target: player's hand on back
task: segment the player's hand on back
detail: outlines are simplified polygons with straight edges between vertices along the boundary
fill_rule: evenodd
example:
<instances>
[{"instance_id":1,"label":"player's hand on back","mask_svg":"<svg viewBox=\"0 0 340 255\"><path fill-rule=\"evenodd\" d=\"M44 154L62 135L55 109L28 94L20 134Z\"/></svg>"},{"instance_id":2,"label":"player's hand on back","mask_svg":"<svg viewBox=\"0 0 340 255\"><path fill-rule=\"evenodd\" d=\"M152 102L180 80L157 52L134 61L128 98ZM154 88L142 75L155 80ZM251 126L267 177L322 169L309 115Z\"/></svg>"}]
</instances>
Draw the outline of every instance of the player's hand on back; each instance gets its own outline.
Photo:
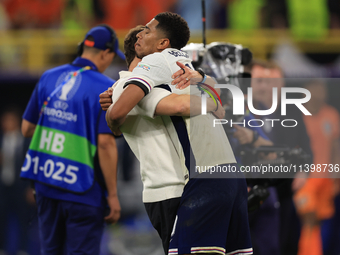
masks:
<instances>
[{"instance_id":1,"label":"player's hand on back","mask_svg":"<svg viewBox=\"0 0 340 255\"><path fill-rule=\"evenodd\" d=\"M112 97L113 89L111 88L107 88L109 89L105 91L99 95L99 99L100 98L99 102L101 106L102 110L106 111L112 103Z\"/></svg>"},{"instance_id":2,"label":"player's hand on back","mask_svg":"<svg viewBox=\"0 0 340 255\"><path fill-rule=\"evenodd\" d=\"M193 70L187 66L184 65L184 64L177 61L176 63L181 69L174 73L172 77L173 81L172 80L172 85L176 85L176 88L181 89L183 89L190 85L190 79L195 78L196 78L201 81L202 77L197 71Z\"/></svg>"}]
</instances>

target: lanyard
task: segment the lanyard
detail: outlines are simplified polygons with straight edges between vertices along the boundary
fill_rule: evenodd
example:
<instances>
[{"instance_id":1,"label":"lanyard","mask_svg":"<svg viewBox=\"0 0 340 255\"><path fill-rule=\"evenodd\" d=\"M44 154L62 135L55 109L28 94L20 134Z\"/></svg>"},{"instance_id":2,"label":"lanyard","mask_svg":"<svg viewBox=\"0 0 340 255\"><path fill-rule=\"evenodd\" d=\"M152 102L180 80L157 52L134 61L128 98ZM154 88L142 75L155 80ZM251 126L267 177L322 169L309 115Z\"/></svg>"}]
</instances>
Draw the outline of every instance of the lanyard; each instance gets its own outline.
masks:
<instances>
[{"instance_id":1,"label":"lanyard","mask_svg":"<svg viewBox=\"0 0 340 255\"><path fill-rule=\"evenodd\" d=\"M40 112L40 116L43 113L44 109L47 105L53 96L61 90L63 86L69 82L72 78L77 76L78 75L82 72L93 69L89 66L85 66L78 70L66 76L66 77L61 84L57 86L47 98L44 102Z\"/></svg>"}]
</instances>

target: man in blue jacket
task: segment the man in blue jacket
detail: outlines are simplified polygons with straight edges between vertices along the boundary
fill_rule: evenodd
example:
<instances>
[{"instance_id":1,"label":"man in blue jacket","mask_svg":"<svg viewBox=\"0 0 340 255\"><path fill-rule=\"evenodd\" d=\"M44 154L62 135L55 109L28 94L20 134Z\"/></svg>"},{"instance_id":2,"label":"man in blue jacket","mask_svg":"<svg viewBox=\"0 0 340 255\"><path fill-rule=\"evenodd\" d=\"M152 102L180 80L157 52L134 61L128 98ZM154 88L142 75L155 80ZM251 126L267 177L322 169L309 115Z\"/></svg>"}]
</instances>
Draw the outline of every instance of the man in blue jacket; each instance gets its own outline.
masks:
<instances>
[{"instance_id":1,"label":"man in blue jacket","mask_svg":"<svg viewBox=\"0 0 340 255\"><path fill-rule=\"evenodd\" d=\"M21 173L21 177L34 181L38 211L39 228L41 244L41 253L50 255L71 254L85 254L98 255L104 224L104 220L108 223L115 223L120 217L120 207L117 195L116 179L117 153L115 140L105 121L105 115L102 111L98 99L99 94L108 87L112 85L115 81L102 74L111 63L115 55L123 55L118 49L118 41L113 29L105 25L100 25L89 30L79 48L78 57L71 63L54 68L45 72L39 80L23 115L22 132L25 137L33 137ZM110 213L105 214L108 204Z\"/></svg>"}]
</instances>

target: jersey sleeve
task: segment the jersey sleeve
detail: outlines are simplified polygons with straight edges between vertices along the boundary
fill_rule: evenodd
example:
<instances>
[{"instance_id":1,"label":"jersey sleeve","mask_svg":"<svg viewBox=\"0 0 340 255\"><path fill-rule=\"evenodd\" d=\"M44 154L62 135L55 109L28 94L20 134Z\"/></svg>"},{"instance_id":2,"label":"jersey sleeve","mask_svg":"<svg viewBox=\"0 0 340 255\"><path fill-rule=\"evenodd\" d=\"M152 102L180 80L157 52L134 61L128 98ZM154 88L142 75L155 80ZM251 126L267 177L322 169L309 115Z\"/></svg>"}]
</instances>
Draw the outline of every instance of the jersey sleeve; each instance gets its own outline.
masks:
<instances>
[{"instance_id":1,"label":"jersey sleeve","mask_svg":"<svg viewBox=\"0 0 340 255\"><path fill-rule=\"evenodd\" d=\"M39 114L40 110L39 105L39 94L38 92L40 83L38 83L35 88L26 107L25 111L22 117L24 119L34 124L37 124L39 119Z\"/></svg>"},{"instance_id":2,"label":"jersey sleeve","mask_svg":"<svg viewBox=\"0 0 340 255\"><path fill-rule=\"evenodd\" d=\"M171 76L172 76L172 72L169 64L165 57L160 53L153 53L143 58L141 62L135 67L130 78L126 82L124 86L125 87L131 84L133 84L139 87L143 90L146 96L154 88L152 87L165 83L169 83L172 81Z\"/></svg>"},{"instance_id":3,"label":"jersey sleeve","mask_svg":"<svg viewBox=\"0 0 340 255\"><path fill-rule=\"evenodd\" d=\"M141 115L153 118L155 117L155 114L156 108L159 102L164 98L170 95L172 93L171 92L164 89L155 87L153 90L138 103L139 113Z\"/></svg>"}]
</instances>

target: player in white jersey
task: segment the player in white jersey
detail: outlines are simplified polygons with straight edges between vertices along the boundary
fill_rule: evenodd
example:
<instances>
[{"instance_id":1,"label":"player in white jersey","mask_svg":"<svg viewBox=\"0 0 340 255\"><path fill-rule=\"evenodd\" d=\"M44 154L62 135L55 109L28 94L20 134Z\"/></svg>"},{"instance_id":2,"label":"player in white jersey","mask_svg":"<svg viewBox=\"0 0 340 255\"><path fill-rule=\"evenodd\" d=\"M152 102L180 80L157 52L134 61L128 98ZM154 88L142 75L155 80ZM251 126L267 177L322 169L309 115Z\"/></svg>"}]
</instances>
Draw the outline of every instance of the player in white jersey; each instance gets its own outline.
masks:
<instances>
[{"instance_id":1,"label":"player in white jersey","mask_svg":"<svg viewBox=\"0 0 340 255\"><path fill-rule=\"evenodd\" d=\"M192 254L196 253L223 254L252 254L247 219L247 195L245 179L190 179L184 190L177 215L177 219L170 244L169 254ZM171 83L171 75L179 69L176 65L176 60L179 60L190 66L190 60L186 58L184 53L175 49L165 49L176 44L176 40L168 39L173 37L166 34L167 29L157 28L159 24L167 24L171 27L175 26L178 31L185 31L185 27L179 26L181 22L175 14L164 13L156 16L138 36L136 47L137 54L145 50L141 45L145 44L145 48L158 53L144 57L142 61L133 71L133 76L126 81L124 90L114 105L110 106L107 115L108 124L113 131L117 130L124 122L128 113L142 98L146 99L156 89L160 86L171 91L170 86L163 83ZM210 166L218 164L231 163L235 162L228 140L222 142L217 140L217 144L208 143L201 143L200 147L205 145L205 152L212 152L213 159L204 156L204 151L198 147L200 141L206 141L192 134L189 142L187 130L186 134L178 132L179 128L187 127L183 120L171 118L177 133L178 139L184 154L190 154L191 148L190 141L196 141L194 152L196 161L205 162L214 162ZM200 124L205 124L202 119L193 129L200 129ZM222 149L221 155L214 147L219 144ZM176 45L176 49L182 47L188 42L184 40L184 45ZM190 161L188 169L194 164L195 159ZM204 117L208 120L208 116L196 116L197 119ZM236 173L234 177L239 177ZM204 134L198 132L201 136ZM223 135L220 139L224 139Z\"/></svg>"},{"instance_id":2,"label":"player in white jersey","mask_svg":"<svg viewBox=\"0 0 340 255\"><path fill-rule=\"evenodd\" d=\"M138 103L127 115L124 124L120 127L120 131L124 134L125 139L140 162L140 168L142 179L144 185L143 198L143 203L155 202L181 196L183 189L185 180L189 177L188 169L185 163L187 157L178 138L177 130L170 116L184 116L197 115L201 113L201 98L187 95L176 95L160 87L155 86L153 90L141 100ZM120 71L120 78L113 86L112 104L115 104L124 90L125 84L133 77L133 73L129 71ZM208 113L216 110L215 102L209 97L207 107ZM224 115L224 110L219 103L218 111L213 113L223 117ZM132 71L136 64L132 63L128 69ZM197 107L193 107L195 99Z\"/></svg>"},{"instance_id":3,"label":"player in white jersey","mask_svg":"<svg viewBox=\"0 0 340 255\"><path fill-rule=\"evenodd\" d=\"M154 226L158 232L163 242L164 249L167 254L170 237L181 195L183 191L185 180L188 176L188 170L185 164L185 157L182 147L178 140L176 131L169 116L164 116L155 118L154 114L173 115L186 115L188 116L194 112L199 113L202 111L199 105L195 110L190 105L190 99L189 95L175 95L161 88L156 88L150 93L135 106L128 115L124 124L121 128L124 134L124 137L140 162L140 168L142 179L144 185L143 194L143 199L150 218ZM136 41L136 33L140 31L139 27L131 30L124 41L126 60L131 71L132 71L141 60L135 57L134 44ZM121 71L120 78L113 86L115 88L113 100L115 102L123 91L123 87L127 79L131 77L131 72ZM214 114L220 117L224 117L224 109L220 106L216 111L216 104L210 99L207 103L207 111L214 111ZM100 101L104 111L112 103L111 99L106 105L104 97ZM132 48L132 52L129 53L128 47ZM200 104L200 98L196 99ZM197 73L198 77L202 77Z\"/></svg>"},{"instance_id":4,"label":"player in white jersey","mask_svg":"<svg viewBox=\"0 0 340 255\"><path fill-rule=\"evenodd\" d=\"M189 116L193 114L199 114L201 110L199 105L194 112L191 106L189 95L175 95L164 89L155 87L152 91L139 102L128 114L123 125L119 128L134 154L140 162L140 171L143 184L143 201L151 221L162 238L164 248L167 252L172 228L183 191L185 182L188 182L188 171L189 161L188 156L183 150L182 145L178 137L178 129L173 121L173 117L164 115L174 115ZM120 74L120 79L114 84L114 92L112 98L113 103L116 102L123 91L126 81L131 77L132 73L123 70ZM209 99L207 107L208 112L217 110L214 101ZM220 104L217 115L224 116L224 110ZM197 103L200 103L200 98L197 98ZM187 132L185 129L181 132Z\"/></svg>"}]
</instances>

